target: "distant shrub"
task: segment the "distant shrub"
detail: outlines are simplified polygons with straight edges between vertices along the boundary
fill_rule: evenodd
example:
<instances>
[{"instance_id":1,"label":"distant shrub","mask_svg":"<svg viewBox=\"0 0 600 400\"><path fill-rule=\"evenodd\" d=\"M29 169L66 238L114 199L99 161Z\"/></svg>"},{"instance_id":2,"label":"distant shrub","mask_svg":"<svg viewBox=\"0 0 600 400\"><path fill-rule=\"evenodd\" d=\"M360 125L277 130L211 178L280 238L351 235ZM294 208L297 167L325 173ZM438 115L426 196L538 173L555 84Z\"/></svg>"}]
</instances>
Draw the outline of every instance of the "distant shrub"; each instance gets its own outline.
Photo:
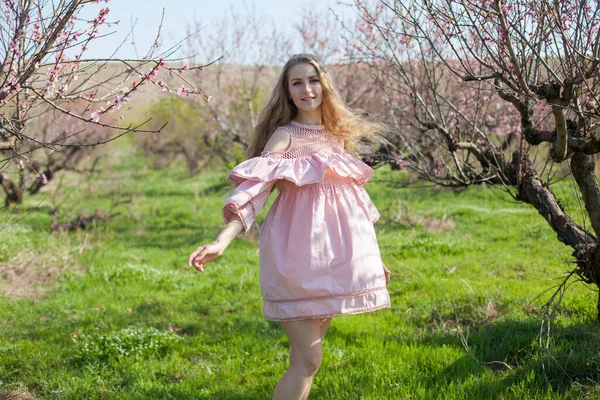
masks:
<instances>
[{"instance_id":1,"label":"distant shrub","mask_svg":"<svg viewBox=\"0 0 600 400\"><path fill-rule=\"evenodd\" d=\"M147 117L152 119L149 123L150 129L159 129L166 123L168 124L159 132L135 136L135 143L146 153L154 157L154 167L159 169L175 161L184 161L191 175L197 174L204 168L225 166L230 168L243 160L243 154L256 121L257 112L264 107L267 96L266 90L258 87L241 95L237 95L241 84L232 80L225 87L219 88L220 92L211 103L193 98L173 96L154 101L147 110Z\"/></svg>"},{"instance_id":2,"label":"distant shrub","mask_svg":"<svg viewBox=\"0 0 600 400\"><path fill-rule=\"evenodd\" d=\"M154 168L159 169L177 160L184 160L191 175L196 174L203 165L210 160L211 156L209 149L214 141L211 137L211 132L215 129L206 120L204 110L195 104L182 98L173 96L174 97L163 98L152 103L146 113L152 119L149 123L152 129L159 129L163 124L168 123L161 131L142 135L135 135L135 143L146 153L152 156L154 160Z\"/></svg>"}]
</instances>

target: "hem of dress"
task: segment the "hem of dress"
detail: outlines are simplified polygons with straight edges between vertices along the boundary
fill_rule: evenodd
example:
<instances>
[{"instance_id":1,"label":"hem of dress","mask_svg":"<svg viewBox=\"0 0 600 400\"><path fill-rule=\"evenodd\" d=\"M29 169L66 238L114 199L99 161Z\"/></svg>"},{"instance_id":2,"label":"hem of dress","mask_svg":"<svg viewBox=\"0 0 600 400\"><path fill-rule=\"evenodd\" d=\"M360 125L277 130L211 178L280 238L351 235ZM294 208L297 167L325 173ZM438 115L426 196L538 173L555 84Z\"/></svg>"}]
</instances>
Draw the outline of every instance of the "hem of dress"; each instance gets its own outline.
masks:
<instances>
[{"instance_id":1,"label":"hem of dress","mask_svg":"<svg viewBox=\"0 0 600 400\"><path fill-rule=\"evenodd\" d=\"M336 300L366 295L377 292L382 291L387 289L386 285L383 286L368 288L355 292L339 294L334 294L319 296L313 296L300 298L278 299L267 299L263 298L263 301L267 303L278 304L292 304L308 302L327 300ZM368 308L367 306L362 308Z\"/></svg>"},{"instance_id":2,"label":"hem of dress","mask_svg":"<svg viewBox=\"0 0 600 400\"><path fill-rule=\"evenodd\" d=\"M381 215L376 209L375 213L377 213L374 216L370 215L371 223L374 224L380 219Z\"/></svg>"},{"instance_id":3,"label":"hem of dress","mask_svg":"<svg viewBox=\"0 0 600 400\"><path fill-rule=\"evenodd\" d=\"M349 310L345 312L340 312L329 314L316 315L302 316L286 318L272 318L265 316L268 321L281 322L286 322L302 320L315 319L320 319L338 317L346 316L364 313L371 312L387 308L391 308L391 303L386 304L377 306L363 308L359 309Z\"/></svg>"}]
</instances>

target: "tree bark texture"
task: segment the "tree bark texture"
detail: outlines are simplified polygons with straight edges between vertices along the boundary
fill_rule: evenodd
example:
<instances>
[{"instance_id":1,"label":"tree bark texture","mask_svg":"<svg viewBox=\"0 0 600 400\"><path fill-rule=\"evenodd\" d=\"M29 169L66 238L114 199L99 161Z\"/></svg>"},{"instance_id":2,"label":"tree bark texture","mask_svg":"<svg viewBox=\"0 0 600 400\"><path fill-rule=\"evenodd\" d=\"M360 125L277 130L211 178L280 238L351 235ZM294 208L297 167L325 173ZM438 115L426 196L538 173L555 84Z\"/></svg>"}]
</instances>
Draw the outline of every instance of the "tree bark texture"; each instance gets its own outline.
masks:
<instances>
[{"instance_id":1,"label":"tree bark texture","mask_svg":"<svg viewBox=\"0 0 600 400\"><path fill-rule=\"evenodd\" d=\"M580 153L575 153L571 159L571 169L574 177L580 189L589 218L596 237L600 235L600 189L595 174L595 164L593 156Z\"/></svg>"},{"instance_id":2,"label":"tree bark texture","mask_svg":"<svg viewBox=\"0 0 600 400\"><path fill-rule=\"evenodd\" d=\"M542 215L557 234L558 240L574 249L572 255L576 258L577 274L588 283L592 283L600 288L600 263L597 239L590 233L581 227L568 216L552 192L544 185L532 169L528 169L519 187L519 193L520 199L534 206L538 212ZM589 176L585 175L586 185L590 185ZM598 317L600 322L600 302L598 308L599 312Z\"/></svg>"}]
</instances>

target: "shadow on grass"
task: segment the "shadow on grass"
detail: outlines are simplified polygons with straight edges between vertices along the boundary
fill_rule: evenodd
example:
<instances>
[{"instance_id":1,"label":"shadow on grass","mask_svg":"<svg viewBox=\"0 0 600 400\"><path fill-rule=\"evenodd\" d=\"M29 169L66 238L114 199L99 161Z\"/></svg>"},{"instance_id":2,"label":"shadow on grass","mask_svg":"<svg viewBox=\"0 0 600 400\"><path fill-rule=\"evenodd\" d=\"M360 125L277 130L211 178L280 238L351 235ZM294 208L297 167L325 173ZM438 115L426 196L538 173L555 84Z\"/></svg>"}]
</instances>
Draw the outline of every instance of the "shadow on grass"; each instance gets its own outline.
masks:
<instances>
[{"instance_id":1,"label":"shadow on grass","mask_svg":"<svg viewBox=\"0 0 600 400\"><path fill-rule=\"evenodd\" d=\"M451 331L424 333L420 339L407 339L391 334L382 339L389 342L410 346L415 349L415 361L422 355L417 354L420 348L438 349L438 354L448 348L457 348L465 352L463 356L453 361L440 372L422 375L421 385L434 393L443 393L446 386L460 387L465 397L451 397L469 399L495 399L512 398L524 388L538 398L544 398L549 393L567 398L591 398L587 392L596 393L597 385L600 380L600 356L598 352L598 339L600 328L594 320L581 325L573 325L561 327L553 327L548 349L546 349L546 337L541 346L539 339L540 321L532 318L528 321L509 320L469 329L462 328L462 334L455 325ZM364 334L341 333L333 324L331 336L342 336L345 343L355 343L364 340ZM433 398L446 398L442 395ZM443 361L444 356L438 356Z\"/></svg>"},{"instance_id":2,"label":"shadow on grass","mask_svg":"<svg viewBox=\"0 0 600 400\"><path fill-rule=\"evenodd\" d=\"M225 225L224 224L204 224L194 220L187 218L186 222L182 221L171 221L167 224L137 223L132 224L129 220L118 221L112 224L111 230L119 235L128 237L127 245L131 248L147 249L152 248L170 249L177 248L187 248L196 243L203 242L207 240L213 241L218 233Z\"/></svg>"},{"instance_id":3,"label":"shadow on grass","mask_svg":"<svg viewBox=\"0 0 600 400\"><path fill-rule=\"evenodd\" d=\"M211 391L205 394L201 389L194 391L193 389L175 388L166 389L159 392L152 390L138 391L129 399L134 400L161 399L192 400L250 400L267 399L264 389L258 386L250 388L246 386L243 388L218 391Z\"/></svg>"},{"instance_id":4,"label":"shadow on grass","mask_svg":"<svg viewBox=\"0 0 600 400\"><path fill-rule=\"evenodd\" d=\"M234 187L231 183L224 179L220 182L212 185L198 192L199 196L204 196L217 195L224 196L232 192Z\"/></svg>"},{"instance_id":5,"label":"shadow on grass","mask_svg":"<svg viewBox=\"0 0 600 400\"><path fill-rule=\"evenodd\" d=\"M208 224L191 218L183 218L179 220L173 220L166 224L161 225L149 223L143 223L133 224L127 220L120 221L112 224L111 230L121 236L127 236L127 247L131 249L137 248L140 249L161 249L172 250L176 248L186 249L184 251L191 250L195 245L211 242L215 240L219 233L225 226L224 222ZM249 241L253 243L258 243L258 233L264 218L260 217L251 228L249 234L242 234L238 235L238 241ZM136 231L144 233L134 234ZM220 213L220 209L216 211Z\"/></svg>"}]
</instances>

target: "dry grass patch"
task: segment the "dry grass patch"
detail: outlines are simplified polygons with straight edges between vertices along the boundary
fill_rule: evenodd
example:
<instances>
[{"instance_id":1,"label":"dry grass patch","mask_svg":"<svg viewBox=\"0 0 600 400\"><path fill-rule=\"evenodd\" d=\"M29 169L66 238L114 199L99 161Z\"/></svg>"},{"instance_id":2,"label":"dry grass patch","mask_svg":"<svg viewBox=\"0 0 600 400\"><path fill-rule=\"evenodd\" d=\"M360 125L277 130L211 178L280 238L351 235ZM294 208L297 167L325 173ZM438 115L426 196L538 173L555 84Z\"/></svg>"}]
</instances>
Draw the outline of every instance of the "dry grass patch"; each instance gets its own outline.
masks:
<instances>
[{"instance_id":1,"label":"dry grass patch","mask_svg":"<svg viewBox=\"0 0 600 400\"><path fill-rule=\"evenodd\" d=\"M398 202L396 206L387 206L386 209L381 211L382 217L379 222L380 224L389 225L396 224L413 229L417 226L423 227L426 231L431 232L438 233L453 229L456 227L456 223L445 215L441 218L433 217L426 217L412 213L408 206L409 205Z\"/></svg>"},{"instance_id":2,"label":"dry grass patch","mask_svg":"<svg viewBox=\"0 0 600 400\"><path fill-rule=\"evenodd\" d=\"M448 230L454 229L456 225L454 221L445 216L442 218L437 218L433 217L429 218L424 218L419 222L427 231L439 233Z\"/></svg>"},{"instance_id":3,"label":"dry grass patch","mask_svg":"<svg viewBox=\"0 0 600 400\"><path fill-rule=\"evenodd\" d=\"M26 388L19 388L21 389L7 391L5 390L0 390L0 400L36 400L35 396Z\"/></svg>"},{"instance_id":4,"label":"dry grass patch","mask_svg":"<svg viewBox=\"0 0 600 400\"><path fill-rule=\"evenodd\" d=\"M80 255L83 250L89 246L87 233L82 243L77 246L71 246L71 241L66 236L60 235L53 236L51 241L55 245L49 244L41 248L23 250L14 257L6 262L0 263L0 293L11 300L23 297L38 298L49 290L58 277L67 270L80 271L81 267L74 267L72 261L76 256Z\"/></svg>"}]
</instances>

